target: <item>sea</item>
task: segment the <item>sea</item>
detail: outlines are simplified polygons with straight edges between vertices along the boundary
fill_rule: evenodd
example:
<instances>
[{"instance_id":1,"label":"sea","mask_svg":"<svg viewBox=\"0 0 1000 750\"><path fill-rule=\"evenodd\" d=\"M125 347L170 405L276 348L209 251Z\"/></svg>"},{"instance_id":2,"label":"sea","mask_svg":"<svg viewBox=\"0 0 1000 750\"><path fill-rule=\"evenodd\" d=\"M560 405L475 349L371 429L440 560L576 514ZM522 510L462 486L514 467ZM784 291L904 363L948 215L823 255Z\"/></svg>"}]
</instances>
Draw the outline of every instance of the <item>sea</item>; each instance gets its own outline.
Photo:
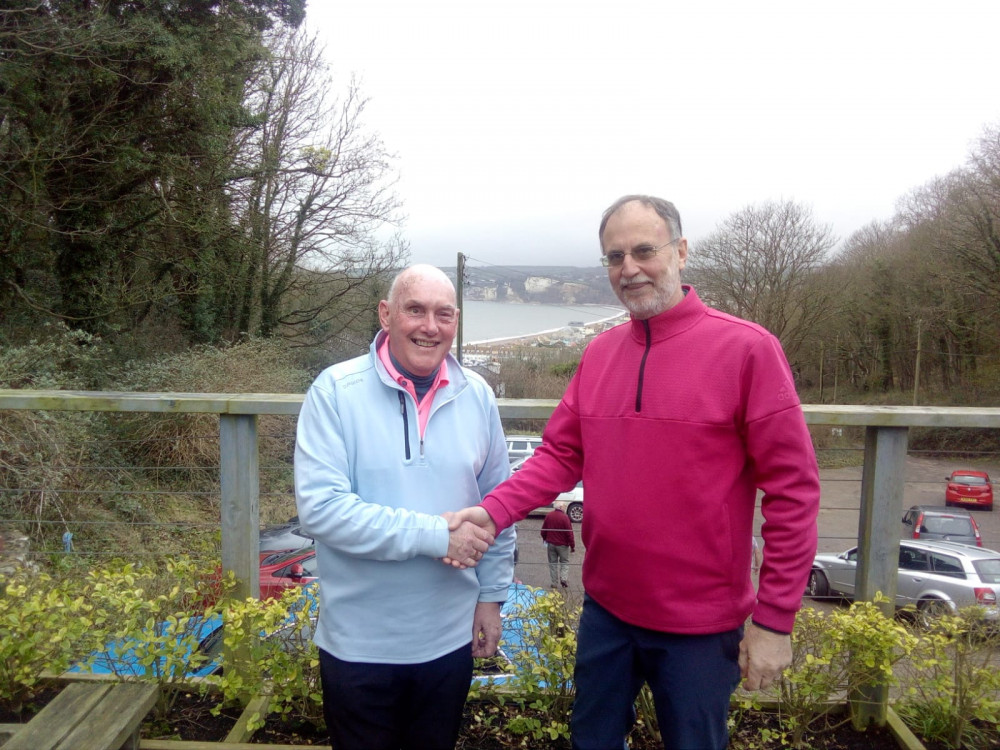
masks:
<instances>
[{"instance_id":1,"label":"sea","mask_svg":"<svg viewBox=\"0 0 1000 750\"><path fill-rule=\"evenodd\" d=\"M567 305L497 302L464 300L461 312L464 344L475 344L552 332L569 326L586 325L618 318L624 323L626 312L621 306L595 305Z\"/></svg>"}]
</instances>

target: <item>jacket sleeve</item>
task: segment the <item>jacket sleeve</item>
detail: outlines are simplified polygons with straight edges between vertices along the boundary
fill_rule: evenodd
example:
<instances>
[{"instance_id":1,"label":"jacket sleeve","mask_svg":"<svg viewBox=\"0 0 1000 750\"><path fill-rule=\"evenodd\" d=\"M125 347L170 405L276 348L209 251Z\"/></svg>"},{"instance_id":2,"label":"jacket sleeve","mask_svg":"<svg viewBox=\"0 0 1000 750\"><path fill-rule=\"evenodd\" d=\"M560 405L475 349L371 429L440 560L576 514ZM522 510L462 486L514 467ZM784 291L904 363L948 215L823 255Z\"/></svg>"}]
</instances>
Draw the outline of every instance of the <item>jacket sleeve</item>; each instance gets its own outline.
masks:
<instances>
[{"instance_id":1,"label":"jacket sleeve","mask_svg":"<svg viewBox=\"0 0 1000 750\"><path fill-rule=\"evenodd\" d=\"M764 562L760 574L757 600L752 619L759 624L783 632L791 632L817 548L817 519L820 495L818 469L812 442L795 389L790 370L779 343L773 336L767 336L754 347L741 376L746 405L745 422L747 450L754 468L756 484L763 490L761 505L763 517Z\"/></svg>"},{"instance_id":2,"label":"jacket sleeve","mask_svg":"<svg viewBox=\"0 0 1000 750\"><path fill-rule=\"evenodd\" d=\"M422 555L440 558L447 554L449 533L444 517L369 502L352 491L345 441L337 406L337 393L314 383L307 393L298 421L294 466L295 488L299 517L304 529L318 542L355 557L379 560L404 560Z\"/></svg>"}]
</instances>

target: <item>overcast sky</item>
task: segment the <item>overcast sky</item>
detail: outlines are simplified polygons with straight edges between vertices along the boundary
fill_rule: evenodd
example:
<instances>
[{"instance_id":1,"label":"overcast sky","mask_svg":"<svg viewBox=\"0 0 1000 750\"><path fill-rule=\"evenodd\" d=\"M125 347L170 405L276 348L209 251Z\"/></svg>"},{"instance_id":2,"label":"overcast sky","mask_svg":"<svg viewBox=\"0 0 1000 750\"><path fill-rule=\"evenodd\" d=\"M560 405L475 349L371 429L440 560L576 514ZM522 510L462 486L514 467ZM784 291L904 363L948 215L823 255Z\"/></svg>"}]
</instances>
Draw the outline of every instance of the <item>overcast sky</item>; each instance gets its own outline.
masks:
<instances>
[{"instance_id":1,"label":"overcast sky","mask_svg":"<svg viewBox=\"0 0 1000 750\"><path fill-rule=\"evenodd\" d=\"M999 0L841 0L837 2L704 0L641 2L634 0L309 0L306 22L320 33L335 72L357 74L369 103L366 120L396 156L412 261L454 266L457 252L465 252L473 264L595 265L599 254L596 232L602 210L620 195L641 191L673 200L682 215L685 235L695 244L731 213L767 199L803 202L842 239L874 219L890 219L899 197L961 165L986 125L1000 125L997 52Z\"/></svg>"}]
</instances>

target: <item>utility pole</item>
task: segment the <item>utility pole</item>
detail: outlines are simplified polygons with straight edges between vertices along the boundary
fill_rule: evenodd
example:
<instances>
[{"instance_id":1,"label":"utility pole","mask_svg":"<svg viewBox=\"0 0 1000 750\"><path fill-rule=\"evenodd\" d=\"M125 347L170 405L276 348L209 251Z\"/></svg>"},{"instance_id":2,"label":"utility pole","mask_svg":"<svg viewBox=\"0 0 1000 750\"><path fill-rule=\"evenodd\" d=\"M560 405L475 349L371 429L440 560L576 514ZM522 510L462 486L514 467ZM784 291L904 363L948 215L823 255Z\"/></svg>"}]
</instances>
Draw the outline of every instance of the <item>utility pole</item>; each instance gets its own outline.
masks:
<instances>
[{"instance_id":1,"label":"utility pole","mask_svg":"<svg viewBox=\"0 0 1000 750\"><path fill-rule=\"evenodd\" d=\"M914 406L918 405L918 397L921 357L922 335L922 321L919 317L916 321L917 343L917 349L915 363L913 402Z\"/></svg>"},{"instance_id":2,"label":"utility pole","mask_svg":"<svg viewBox=\"0 0 1000 750\"><path fill-rule=\"evenodd\" d=\"M819 399L821 405L824 401L824 373L825 351L825 343L821 342L819 365L820 398Z\"/></svg>"},{"instance_id":3,"label":"utility pole","mask_svg":"<svg viewBox=\"0 0 1000 750\"><path fill-rule=\"evenodd\" d=\"M833 394L832 404L837 404L837 392L839 368L839 333L836 340L834 355L834 371Z\"/></svg>"},{"instance_id":4,"label":"utility pole","mask_svg":"<svg viewBox=\"0 0 1000 750\"><path fill-rule=\"evenodd\" d=\"M463 361L463 317L461 310L463 303L464 274L465 264L465 257L463 253L459 252L457 256L456 289L457 305L459 308L459 312L457 334L457 359L460 365Z\"/></svg>"}]
</instances>

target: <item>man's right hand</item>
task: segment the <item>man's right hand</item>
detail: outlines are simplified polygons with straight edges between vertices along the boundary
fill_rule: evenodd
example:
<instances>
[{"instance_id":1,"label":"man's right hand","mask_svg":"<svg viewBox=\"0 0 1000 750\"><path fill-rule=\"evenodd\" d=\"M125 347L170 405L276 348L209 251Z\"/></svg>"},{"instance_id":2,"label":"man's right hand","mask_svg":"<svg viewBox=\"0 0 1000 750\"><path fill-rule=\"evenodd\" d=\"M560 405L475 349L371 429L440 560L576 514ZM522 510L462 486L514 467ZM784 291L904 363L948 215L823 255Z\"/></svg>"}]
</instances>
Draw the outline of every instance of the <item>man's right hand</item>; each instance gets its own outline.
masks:
<instances>
[{"instance_id":1,"label":"man's right hand","mask_svg":"<svg viewBox=\"0 0 1000 750\"><path fill-rule=\"evenodd\" d=\"M474 506L454 512L447 512L442 514L448 523L450 533L448 555L441 560L446 564L462 569L475 566L487 548L473 550L481 553L477 556L472 555L465 557L457 556L452 552L456 542L456 534L460 533L463 527L472 527L476 532L466 529L466 534L471 533L479 540L488 540L487 547L495 542L496 527L494 522L485 509L480 506ZM461 550L456 548L454 551L460 554Z\"/></svg>"},{"instance_id":2,"label":"man's right hand","mask_svg":"<svg viewBox=\"0 0 1000 750\"><path fill-rule=\"evenodd\" d=\"M462 568L475 567L495 540L492 533L471 522L448 518L449 514L445 514L449 524L449 543L447 555L442 561L455 567Z\"/></svg>"}]
</instances>

